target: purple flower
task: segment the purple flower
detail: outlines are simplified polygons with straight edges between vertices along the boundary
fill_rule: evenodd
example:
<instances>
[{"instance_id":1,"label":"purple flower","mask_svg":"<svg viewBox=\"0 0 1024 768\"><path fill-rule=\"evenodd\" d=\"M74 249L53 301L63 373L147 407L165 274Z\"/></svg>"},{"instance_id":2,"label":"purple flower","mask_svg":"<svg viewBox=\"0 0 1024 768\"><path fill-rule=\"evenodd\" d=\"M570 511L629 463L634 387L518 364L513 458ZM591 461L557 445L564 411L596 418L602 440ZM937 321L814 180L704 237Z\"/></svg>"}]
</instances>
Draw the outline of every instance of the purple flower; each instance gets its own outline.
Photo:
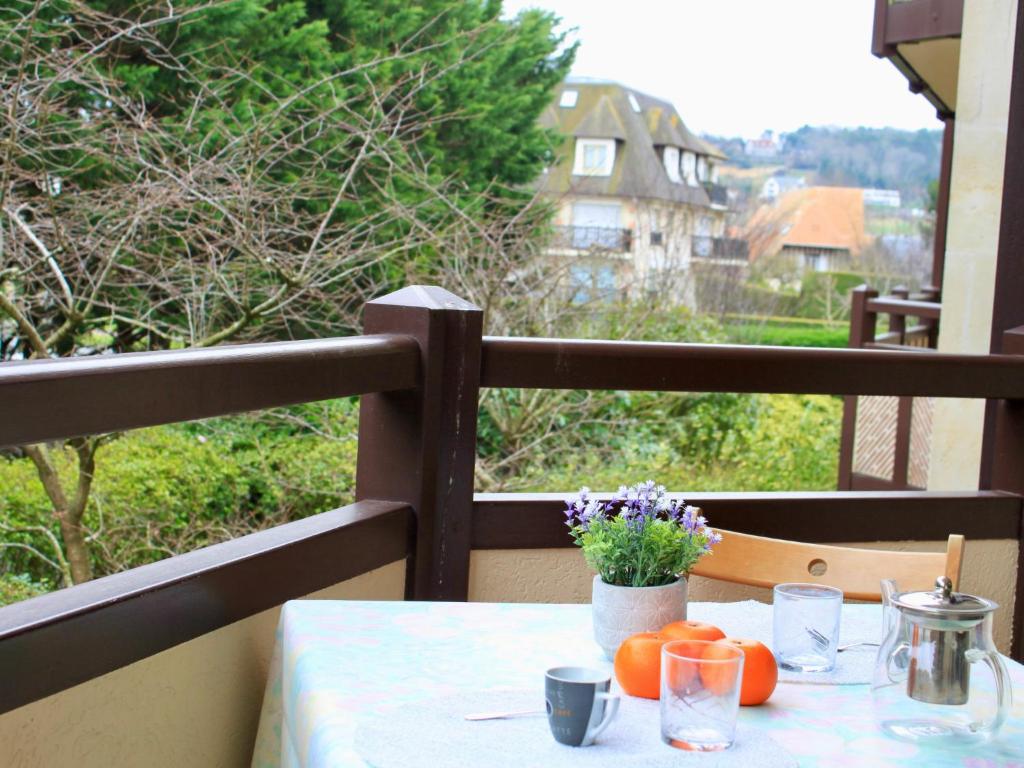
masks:
<instances>
[{"instance_id":1,"label":"purple flower","mask_svg":"<svg viewBox=\"0 0 1024 768\"><path fill-rule=\"evenodd\" d=\"M722 541L722 535L715 531L711 530L706 530L706 542L704 546L704 551L706 552L711 551L712 547Z\"/></svg>"},{"instance_id":2,"label":"purple flower","mask_svg":"<svg viewBox=\"0 0 1024 768\"><path fill-rule=\"evenodd\" d=\"M567 507L565 511L566 525L571 528L581 527L584 531L588 529L591 521L603 513L603 505L596 500L590 498L590 488L582 487L577 496L566 499Z\"/></svg>"}]
</instances>

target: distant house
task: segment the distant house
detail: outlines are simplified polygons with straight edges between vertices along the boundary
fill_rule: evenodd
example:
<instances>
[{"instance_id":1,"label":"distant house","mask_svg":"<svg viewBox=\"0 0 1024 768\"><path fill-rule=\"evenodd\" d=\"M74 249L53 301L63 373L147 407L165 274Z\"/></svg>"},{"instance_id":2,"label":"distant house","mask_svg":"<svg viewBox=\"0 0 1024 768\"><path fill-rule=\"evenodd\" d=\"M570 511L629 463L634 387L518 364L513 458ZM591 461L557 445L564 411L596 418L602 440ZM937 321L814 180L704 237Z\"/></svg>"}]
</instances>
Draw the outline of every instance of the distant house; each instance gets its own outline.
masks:
<instances>
[{"instance_id":1,"label":"distant house","mask_svg":"<svg viewBox=\"0 0 1024 768\"><path fill-rule=\"evenodd\" d=\"M759 138L746 140L744 149L747 156L755 158L773 158L778 156L781 152L783 148L783 142L781 137L777 136L774 131L768 130L762 132Z\"/></svg>"},{"instance_id":2,"label":"distant house","mask_svg":"<svg viewBox=\"0 0 1024 768\"><path fill-rule=\"evenodd\" d=\"M899 190L879 189L867 188L863 190L864 204L868 206L899 208L901 207L901 198Z\"/></svg>"},{"instance_id":3,"label":"distant house","mask_svg":"<svg viewBox=\"0 0 1024 768\"><path fill-rule=\"evenodd\" d=\"M779 256L790 257L798 271L831 271L848 268L869 242L865 227L863 190L858 188L824 187L808 187L791 191L783 196L775 206L765 205L757 211L746 228L746 236L750 244L751 260Z\"/></svg>"},{"instance_id":4,"label":"distant house","mask_svg":"<svg viewBox=\"0 0 1024 768\"><path fill-rule=\"evenodd\" d=\"M540 190L558 200L556 222L560 235L548 255L575 256L573 271L583 297L626 295L639 290L659 291L686 303L693 303L692 280L686 279L693 259L726 257L726 251L745 261L746 248L722 245L728 206L724 187L717 185L717 164L726 158L718 149L690 132L672 104L612 82L569 79L563 84L551 106L541 115L541 123L569 137L561 148L557 161L540 179Z\"/></svg>"},{"instance_id":5,"label":"distant house","mask_svg":"<svg viewBox=\"0 0 1024 768\"><path fill-rule=\"evenodd\" d=\"M759 198L771 201L775 201L781 196L791 191L805 187L805 179L801 176L773 175L764 182Z\"/></svg>"}]
</instances>

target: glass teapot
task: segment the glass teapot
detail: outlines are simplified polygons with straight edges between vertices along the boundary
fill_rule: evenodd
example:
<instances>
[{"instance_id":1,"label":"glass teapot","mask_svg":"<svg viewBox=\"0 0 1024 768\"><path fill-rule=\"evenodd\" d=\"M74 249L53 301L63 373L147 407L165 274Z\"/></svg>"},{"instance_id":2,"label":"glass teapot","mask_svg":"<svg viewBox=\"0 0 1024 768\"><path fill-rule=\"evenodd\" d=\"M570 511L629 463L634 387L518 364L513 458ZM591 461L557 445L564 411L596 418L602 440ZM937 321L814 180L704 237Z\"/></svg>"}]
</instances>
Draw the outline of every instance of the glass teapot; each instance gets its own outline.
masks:
<instances>
[{"instance_id":1,"label":"glass teapot","mask_svg":"<svg viewBox=\"0 0 1024 768\"><path fill-rule=\"evenodd\" d=\"M885 634L877 655L872 690L876 721L887 734L906 740L935 742L984 739L996 734L1010 709L1011 692L1008 674L992 640L992 616L998 605L991 600L954 592L949 578L939 577L934 591L897 593L895 581L882 581Z\"/></svg>"}]
</instances>

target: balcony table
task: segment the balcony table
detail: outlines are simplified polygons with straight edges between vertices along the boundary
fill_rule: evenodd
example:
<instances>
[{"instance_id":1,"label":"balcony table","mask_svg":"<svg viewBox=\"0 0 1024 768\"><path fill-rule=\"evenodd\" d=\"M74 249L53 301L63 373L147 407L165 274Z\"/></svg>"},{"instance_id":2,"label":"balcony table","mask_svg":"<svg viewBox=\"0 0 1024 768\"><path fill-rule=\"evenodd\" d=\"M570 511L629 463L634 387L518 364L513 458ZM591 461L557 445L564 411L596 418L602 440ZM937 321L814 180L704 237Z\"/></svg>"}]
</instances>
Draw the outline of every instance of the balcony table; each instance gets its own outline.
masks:
<instances>
[{"instance_id":1,"label":"balcony table","mask_svg":"<svg viewBox=\"0 0 1024 768\"><path fill-rule=\"evenodd\" d=\"M282 610L252 764L256 768L307 766L366 766L356 749L357 720L384 716L393 705L485 689L535 689L542 707L543 673L548 668L566 663L612 670L592 638L590 605L326 601L287 602ZM1013 709L996 741L943 750L892 740L873 725L869 685L831 685L781 682L767 705L740 709L739 724L765 731L804 766L910 766L977 768L1024 765L1024 666L1005 659L1017 694ZM844 605L843 616L848 623L876 616L881 627L881 608L877 605ZM723 610L722 604L691 602L687 617L713 623ZM771 605L752 604L762 626L770 615ZM679 752L678 765L699 764L701 756ZM426 755L410 755L409 765L431 765ZM571 766L578 751L566 748L565 766Z\"/></svg>"}]
</instances>

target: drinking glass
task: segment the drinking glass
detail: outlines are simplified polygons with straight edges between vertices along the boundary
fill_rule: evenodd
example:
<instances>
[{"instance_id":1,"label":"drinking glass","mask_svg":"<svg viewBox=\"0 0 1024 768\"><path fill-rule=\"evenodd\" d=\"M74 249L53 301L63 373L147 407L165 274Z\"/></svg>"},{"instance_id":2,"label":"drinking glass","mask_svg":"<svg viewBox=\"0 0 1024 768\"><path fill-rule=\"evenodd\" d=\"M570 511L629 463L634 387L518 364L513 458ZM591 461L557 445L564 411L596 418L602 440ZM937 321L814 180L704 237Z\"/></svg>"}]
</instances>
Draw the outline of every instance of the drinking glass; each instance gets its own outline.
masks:
<instances>
[{"instance_id":1,"label":"drinking glass","mask_svg":"<svg viewBox=\"0 0 1024 768\"><path fill-rule=\"evenodd\" d=\"M671 641L662 646L660 711L662 740L666 743L680 749L695 751L717 751L730 747L734 742L744 659L744 654L738 647L716 641Z\"/></svg>"},{"instance_id":2,"label":"drinking glass","mask_svg":"<svg viewBox=\"0 0 1024 768\"><path fill-rule=\"evenodd\" d=\"M814 584L790 583L775 585L774 590L773 625L774 650L777 661L782 668L804 672L828 671L835 668L843 593L837 588Z\"/></svg>"}]
</instances>

